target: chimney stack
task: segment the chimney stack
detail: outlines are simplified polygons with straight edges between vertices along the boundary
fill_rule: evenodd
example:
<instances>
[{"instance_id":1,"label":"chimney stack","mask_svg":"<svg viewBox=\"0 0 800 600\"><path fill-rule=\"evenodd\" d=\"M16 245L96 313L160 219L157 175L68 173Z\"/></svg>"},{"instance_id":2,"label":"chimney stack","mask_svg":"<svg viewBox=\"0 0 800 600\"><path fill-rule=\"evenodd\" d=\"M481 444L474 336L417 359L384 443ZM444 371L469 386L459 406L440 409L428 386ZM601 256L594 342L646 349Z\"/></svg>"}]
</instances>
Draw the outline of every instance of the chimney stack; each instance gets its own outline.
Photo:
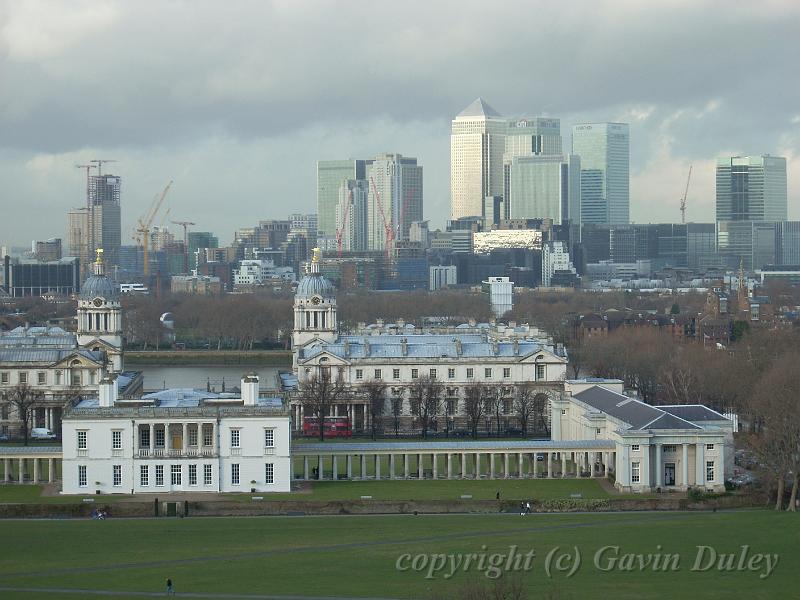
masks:
<instances>
[{"instance_id":1,"label":"chimney stack","mask_svg":"<svg viewBox=\"0 0 800 600\"><path fill-rule=\"evenodd\" d=\"M255 373L251 372L243 376L241 380L241 393L244 406L256 406L259 395L259 378Z\"/></svg>"},{"instance_id":2,"label":"chimney stack","mask_svg":"<svg viewBox=\"0 0 800 600\"><path fill-rule=\"evenodd\" d=\"M118 394L118 384L116 374L111 373L104 376L100 381L98 390L99 402L99 406L103 408L109 408L114 406L117 400Z\"/></svg>"}]
</instances>

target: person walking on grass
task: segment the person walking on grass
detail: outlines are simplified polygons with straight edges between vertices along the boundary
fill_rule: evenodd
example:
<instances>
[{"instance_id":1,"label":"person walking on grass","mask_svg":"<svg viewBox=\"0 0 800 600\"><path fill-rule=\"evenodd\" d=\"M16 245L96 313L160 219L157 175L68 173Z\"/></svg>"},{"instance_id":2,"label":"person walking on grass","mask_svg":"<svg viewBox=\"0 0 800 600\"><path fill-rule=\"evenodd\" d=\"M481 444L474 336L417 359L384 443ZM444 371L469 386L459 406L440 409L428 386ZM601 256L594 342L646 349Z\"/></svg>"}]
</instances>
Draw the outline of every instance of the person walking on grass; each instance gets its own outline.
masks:
<instances>
[{"instance_id":1,"label":"person walking on grass","mask_svg":"<svg viewBox=\"0 0 800 600\"><path fill-rule=\"evenodd\" d=\"M173 584L171 578L166 579L166 591L167 595L175 595L175 590L174 592Z\"/></svg>"}]
</instances>

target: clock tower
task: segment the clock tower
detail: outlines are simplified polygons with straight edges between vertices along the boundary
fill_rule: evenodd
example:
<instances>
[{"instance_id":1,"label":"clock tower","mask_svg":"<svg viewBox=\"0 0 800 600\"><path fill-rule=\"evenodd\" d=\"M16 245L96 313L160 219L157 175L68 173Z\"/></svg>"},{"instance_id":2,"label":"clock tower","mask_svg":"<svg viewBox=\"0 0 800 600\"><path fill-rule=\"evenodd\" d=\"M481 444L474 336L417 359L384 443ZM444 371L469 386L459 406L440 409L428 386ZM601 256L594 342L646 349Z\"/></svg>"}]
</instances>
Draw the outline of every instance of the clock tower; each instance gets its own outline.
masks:
<instances>
[{"instance_id":1,"label":"clock tower","mask_svg":"<svg viewBox=\"0 0 800 600\"><path fill-rule=\"evenodd\" d=\"M89 276L82 286L78 301L77 316L77 339L79 347L89 350L104 351L108 358L108 371L118 372L122 370L122 316L119 286L105 275L101 249L97 249L97 258L93 265L93 274Z\"/></svg>"},{"instance_id":2,"label":"clock tower","mask_svg":"<svg viewBox=\"0 0 800 600\"><path fill-rule=\"evenodd\" d=\"M319 248L314 248L310 272L301 279L296 290L294 304L294 322L292 338L293 349L300 347L315 339L319 339L329 342L335 341L337 334L337 310L334 286L320 273L320 262L321 254Z\"/></svg>"}]
</instances>

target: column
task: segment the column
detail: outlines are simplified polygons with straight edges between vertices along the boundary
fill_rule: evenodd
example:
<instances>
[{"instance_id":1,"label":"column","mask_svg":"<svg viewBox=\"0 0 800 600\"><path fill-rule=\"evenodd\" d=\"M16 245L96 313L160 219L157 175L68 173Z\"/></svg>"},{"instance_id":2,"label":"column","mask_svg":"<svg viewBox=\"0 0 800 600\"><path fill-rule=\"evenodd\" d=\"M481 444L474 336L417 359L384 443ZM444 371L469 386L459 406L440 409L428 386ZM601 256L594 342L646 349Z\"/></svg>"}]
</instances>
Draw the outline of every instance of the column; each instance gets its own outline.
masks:
<instances>
[{"instance_id":1,"label":"column","mask_svg":"<svg viewBox=\"0 0 800 600\"><path fill-rule=\"evenodd\" d=\"M188 423L184 422L182 425L182 450L184 455L186 455L188 450Z\"/></svg>"},{"instance_id":2,"label":"column","mask_svg":"<svg viewBox=\"0 0 800 600\"><path fill-rule=\"evenodd\" d=\"M602 454L603 468L603 477L608 479L609 471L609 464L611 453L609 452L605 452Z\"/></svg>"},{"instance_id":3,"label":"column","mask_svg":"<svg viewBox=\"0 0 800 600\"><path fill-rule=\"evenodd\" d=\"M320 481L324 479L324 462L323 455L319 454L321 455L318 455L318 461L317 470L318 472L317 477Z\"/></svg>"},{"instance_id":4,"label":"column","mask_svg":"<svg viewBox=\"0 0 800 600\"><path fill-rule=\"evenodd\" d=\"M474 478L479 480L481 476L481 453L475 453L474 458L474 465L475 469ZM465 457L466 459L466 454Z\"/></svg>"},{"instance_id":5,"label":"column","mask_svg":"<svg viewBox=\"0 0 800 600\"><path fill-rule=\"evenodd\" d=\"M664 487L664 475L662 465L662 443L656 443L656 454L655 477L655 484L656 488Z\"/></svg>"},{"instance_id":6,"label":"column","mask_svg":"<svg viewBox=\"0 0 800 600\"><path fill-rule=\"evenodd\" d=\"M495 456L493 453L489 453L490 466L489 473L490 479L495 479Z\"/></svg>"},{"instance_id":7,"label":"column","mask_svg":"<svg viewBox=\"0 0 800 600\"><path fill-rule=\"evenodd\" d=\"M705 477L704 464L705 460L704 453L705 448L704 444L698 442L696 445L696 485L705 487Z\"/></svg>"},{"instance_id":8,"label":"column","mask_svg":"<svg viewBox=\"0 0 800 600\"><path fill-rule=\"evenodd\" d=\"M561 452L561 464L562 462L561 469L562 467L561 475L561 479L565 478L566 474L567 466L567 456L565 452Z\"/></svg>"},{"instance_id":9,"label":"column","mask_svg":"<svg viewBox=\"0 0 800 600\"><path fill-rule=\"evenodd\" d=\"M52 484L55 480L55 459L51 458L48 461L48 482Z\"/></svg>"},{"instance_id":10,"label":"column","mask_svg":"<svg viewBox=\"0 0 800 600\"><path fill-rule=\"evenodd\" d=\"M466 462L467 454L463 452L459 455L461 466L461 478L464 479L466 478ZM479 455L476 455L476 460L478 456Z\"/></svg>"},{"instance_id":11,"label":"column","mask_svg":"<svg viewBox=\"0 0 800 600\"><path fill-rule=\"evenodd\" d=\"M362 479L366 479L367 475L366 468L366 455L362 454L360 456L360 478Z\"/></svg>"},{"instance_id":12,"label":"column","mask_svg":"<svg viewBox=\"0 0 800 600\"><path fill-rule=\"evenodd\" d=\"M407 453L404 453L403 456L404 478L407 479L409 478L409 458Z\"/></svg>"},{"instance_id":13,"label":"column","mask_svg":"<svg viewBox=\"0 0 800 600\"><path fill-rule=\"evenodd\" d=\"M338 464L337 455L333 454L331 459L332 463L332 477L334 481L338 480Z\"/></svg>"},{"instance_id":14,"label":"column","mask_svg":"<svg viewBox=\"0 0 800 600\"><path fill-rule=\"evenodd\" d=\"M438 459L437 461L438 456L435 452L432 455L432 463L433 479L438 479Z\"/></svg>"},{"instance_id":15,"label":"column","mask_svg":"<svg viewBox=\"0 0 800 600\"><path fill-rule=\"evenodd\" d=\"M304 456L303 458L304 462L304 480L309 480L309 463L308 456Z\"/></svg>"},{"instance_id":16,"label":"column","mask_svg":"<svg viewBox=\"0 0 800 600\"><path fill-rule=\"evenodd\" d=\"M720 441L722 442L717 443L715 447L718 448L718 460L715 466L715 482L720 482L724 484L725 480L725 446L724 441Z\"/></svg>"},{"instance_id":17,"label":"column","mask_svg":"<svg viewBox=\"0 0 800 600\"><path fill-rule=\"evenodd\" d=\"M393 451L389 456L390 479L396 479L396 473L395 454Z\"/></svg>"},{"instance_id":18,"label":"column","mask_svg":"<svg viewBox=\"0 0 800 600\"><path fill-rule=\"evenodd\" d=\"M7 483L11 481L11 460L7 458L4 458L4 482Z\"/></svg>"},{"instance_id":19,"label":"column","mask_svg":"<svg viewBox=\"0 0 800 600\"><path fill-rule=\"evenodd\" d=\"M368 431L368 411L365 404L363 412L363 429L364 431Z\"/></svg>"},{"instance_id":20,"label":"column","mask_svg":"<svg viewBox=\"0 0 800 600\"><path fill-rule=\"evenodd\" d=\"M154 426L151 422L149 425L149 447L148 449L150 454L152 454L154 447L155 449L154 430Z\"/></svg>"},{"instance_id":21,"label":"column","mask_svg":"<svg viewBox=\"0 0 800 600\"><path fill-rule=\"evenodd\" d=\"M553 453L548 451L547 456L547 477L549 478L553 478Z\"/></svg>"},{"instance_id":22,"label":"column","mask_svg":"<svg viewBox=\"0 0 800 600\"><path fill-rule=\"evenodd\" d=\"M25 459L21 458L18 461L18 468L19 466L18 472L19 476L18 479L18 483L23 483L24 481L24 460Z\"/></svg>"},{"instance_id":23,"label":"column","mask_svg":"<svg viewBox=\"0 0 800 600\"><path fill-rule=\"evenodd\" d=\"M352 455L348 454L347 453L346 460L346 464L347 476L348 480L352 480Z\"/></svg>"},{"instance_id":24,"label":"column","mask_svg":"<svg viewBox=\"0 0 800 600\"><path fill-rule=\"evenodd\" d=\"M424 459L422 454L417 454L418 462L418 479L421 479L420 480L424 479Z\"/></svg>"},{"instance_id":25,"label":"column","mask_svg":"<svg viewBox=\"0 0 800 600\"><path fill-rule=\"evenodd\" d=\"M509 453L504 453L504 463L503 468L504 474L504 478L508 479L510 475L509 474L509 468L510 464L509 459Z\"/></svg>"},{"instance_id":26,"label":"column","mask_svg":"<svg viewBox=\"0 0 800 600\"><path fill-rule=\"evenodd\" d=\"M651 459L650 444L641 444L642 455L641 476L640 481L649 488L652 487L652 480L650 464Z\"/></svg>"},{"instance_id":27,"label":"column","mask_svg":"<svg viewBox=\"0 0 800 600\"><path fill-rule=\"evenodd\" d=\"M681 481L683 486L688 489L689 484L688 475L688 444L684 443L682 446L681 476Z\"/></svg>"},{"instance_id":28,"label":"column","mask_svg":"<svg viewBox=\"0 0 800 600\"><path fill-rule=\"evenodd\" d=\"M447 452L446 457L446 463L447 479L452 479L452 462L453 454Z\"/></svg>"},{"instance_id":29,"label":"column","mask_svg":"<svg viewBox=\"0 0 800 600\"><path fill-rule=\"evenodd\" d=\"M518 478L523 478L523 466L524 454L520 452L518 455Z\"/></svg>"},{"instance_id":30,"label":"column","mask_svg":"<svg viewBox=\"0 0 800 600\"><path fill-rule=\"evenodd\" d=\"M377 454L376 454L374 458L375 458L375 479L378 480L381 478L381 455Z\"/></svg>"},{"instance_id":31,"label":"column","mask_svg":"<svg viewBox=\"0 0 800 600\"><path fill-rule=\"evenodd\" d=\"M40 478L39 467L39 460L38 458L34 458L32 459L33 465L33 483L36 484L38 483Z\"/></svg>"}]
</instances>

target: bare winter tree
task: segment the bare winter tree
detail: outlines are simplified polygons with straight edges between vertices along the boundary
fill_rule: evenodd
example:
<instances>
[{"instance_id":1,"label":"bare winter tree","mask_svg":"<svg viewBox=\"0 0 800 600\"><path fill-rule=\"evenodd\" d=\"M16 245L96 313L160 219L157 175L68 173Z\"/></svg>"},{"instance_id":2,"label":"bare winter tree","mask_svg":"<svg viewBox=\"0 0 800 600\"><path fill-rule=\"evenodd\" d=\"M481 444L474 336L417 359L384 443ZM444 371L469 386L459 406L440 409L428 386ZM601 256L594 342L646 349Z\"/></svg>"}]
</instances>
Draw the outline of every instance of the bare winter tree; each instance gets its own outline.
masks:
<instances>
[{"instance_id":1,"label":"bare winter tree","mask_svg":"<svg viewBox=\"0 0 800 600\"><path fill-rule=\"evenodd\" d=\"M306 415L311 414L316 418L319 425L319 440L324 442L324 427L325 417L330 414L333 406L344 401L349 396L349 391L340 378L334 380L331 376L329 369L322 368L319 373L315 373L307 380L299 385L299 399Z\"/></svg>"},{"instance_id":2,"label":"bare winter tree","mask_svg":"<svg viewBox=\"0 0 800 600\"><path fill-rule=\"evenodd\" d=\"M516 386L513 404L515 413L519 420L521 429L524 437L527 437L528 427L535 414L534 407L535 388L531 385L527 383Z\"/></svg>"},{"instance_id":3,"label":"bare winter tree","mask_svg":"<svg viewBox=\"0 0 800 600\"><path fill-rule=\"evenodd\" d=\"M24 445L27 446L29 442L29 432L33 416L33 411L36 405L42 401L44 394L26 384L19 384L10 391L8 396L9 402L14 406L18 418L22 424L22 430Z\"/></svg>"},{"instance_id":4,"label":"bare winter tree","mask_svg":"<svg viewBox=\"0 0 800 600\"><path fill-rule=\"evenodd\" d=\"M392 415L394 431L396 438L399 434L399 430L402 413L403 401L402 396L394 396L392 399L391 411Z\"/></svg>"},{"instance_id":5,"label":"bare winter tree","mask_svg":"<svg viewBox=\"0 0 800 600\"><path fill-rule=\"evenodd\" d=\"M422 437L426 438L429 430L435 422L436 418L440 411L442 392L442 384L436 379L426 375L415 379L409 387L409 395L411 402L411 406L412 414L417 418L421 428Z\"/></svg>"},{"instance_id":6,"label":"bare winter tree","mask_svg":"<svg viewBox=\"0 0 800 600\"><path fill-rule=\"evenodd\" d=\"M473 438L477 440L478 434L478 428L480 424L484 409L484 385L479 382L475 382L468 384L465 388L465 392L464 411L466 415L468 424Z\"/></svg>"},{"instance_id":7,"label":"bare winter tree","mask_svg":"<svg viewBox=\"0 0 800 600\"><path fill-rule=\"evenodd\" d=\"M484 391L484 399L485 411L488 417L493 417L495 421L495 432L498 437L501 435L501 417L503 405L503 401L502 386L496 385L485 385L483 389Z\"/></svg>"},{"instance_id":8,"label":"bare winter tree","mask_svg":"<svg viewBox=\"0 0 800 600\"><path fill-rule=\"evenodd\" d=\"M386 399L385 395L387 387L383 381L374 379L362 383L359 388L366 398L368 403L367 408L370 414L371 436L374 441L379 429L382 429L382 421L385 409Z\"/></svg>"}]
</instances>

